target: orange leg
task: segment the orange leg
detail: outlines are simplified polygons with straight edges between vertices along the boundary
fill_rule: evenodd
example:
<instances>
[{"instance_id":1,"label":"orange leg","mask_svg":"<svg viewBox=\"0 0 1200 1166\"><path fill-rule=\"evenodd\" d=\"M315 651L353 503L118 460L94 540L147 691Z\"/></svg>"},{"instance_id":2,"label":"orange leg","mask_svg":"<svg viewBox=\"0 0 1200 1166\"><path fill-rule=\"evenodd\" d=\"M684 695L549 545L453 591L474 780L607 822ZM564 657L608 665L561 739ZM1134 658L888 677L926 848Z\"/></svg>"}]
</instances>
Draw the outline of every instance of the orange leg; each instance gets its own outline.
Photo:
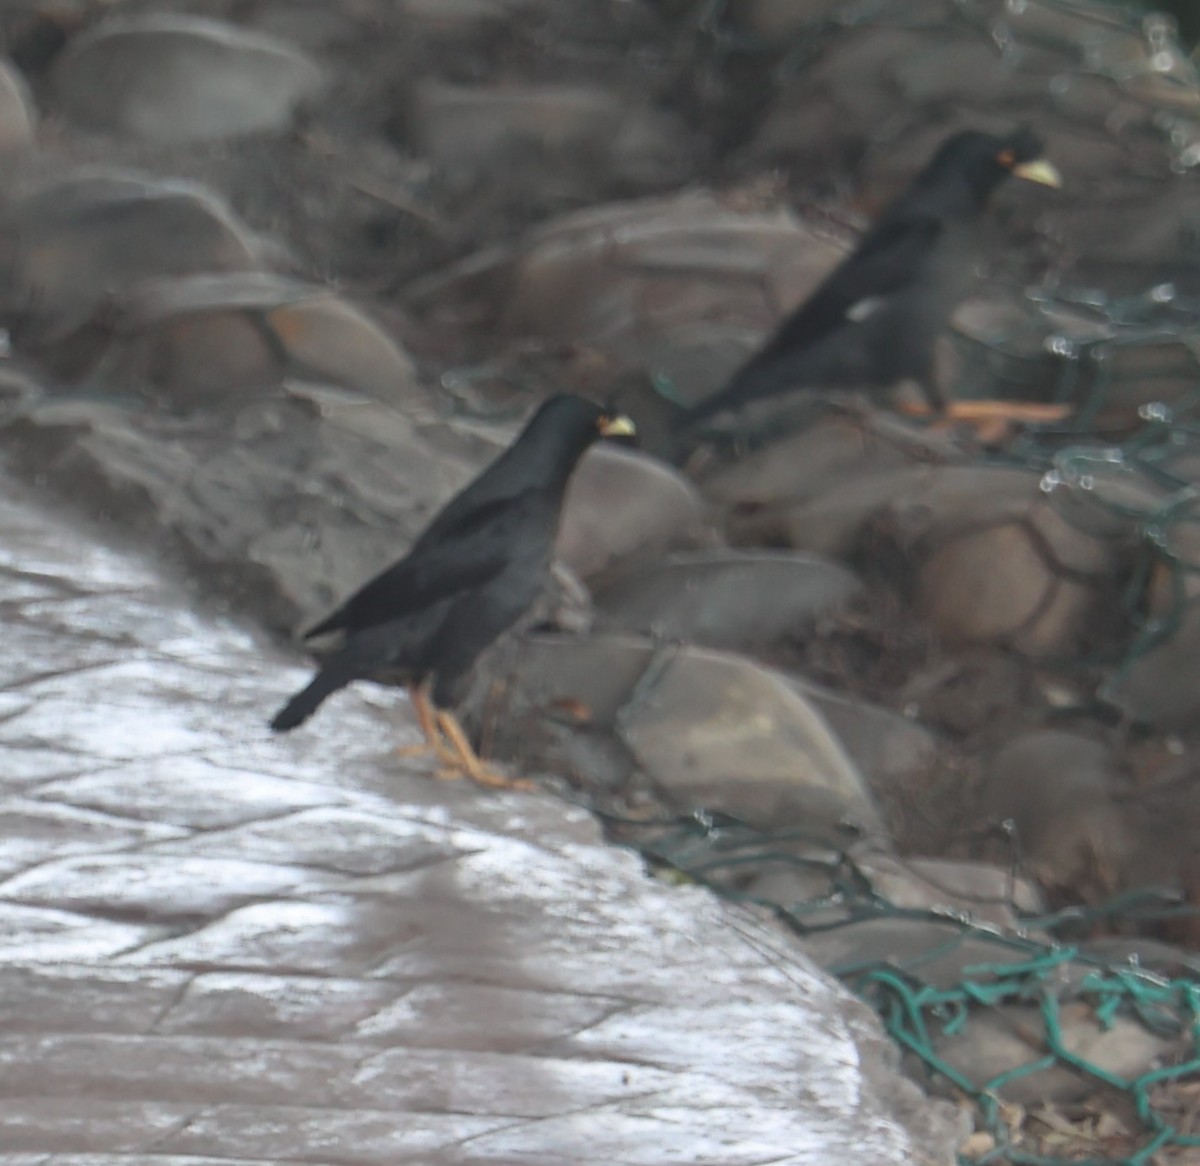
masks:
<instances>
[{"instance_id":1,"label":"orange leg","mask_svg":"<svg viewBox=\"0 0 1200 1166\"><path fill-rule=\"evenodd\" d=\"M952 419L969 422L984 421L1001 421L1034 424L1061 421L1070 415L1072 409L1068 405L1033 402L997 400L961 400L948 403L945 414Z\"/></svg>"},{"instance_id":2,"label":"orange leg","mask_svg":"<svg viewBox=\"0 0 1200 1166\"><path fill-rule=\"evenodd\" d=\"M1068 405L1026 401L973 399L948 401L944 414L951 419L970 422L977 421L1004 420L1035 424L1059 421L1070 415L1071 409ZM901 403L898 410L909 415L923 416L930 415L932 411L926 405L913 403Z\"/></svg>"},{"instance_id":3,"label":"orange leg","mask_svg":"<svg viewBox=\"0 0 1200 1166\"><path fill-rule=\"evenodd\" d=\"M396 753L401 756L419 756L432 752L441 767L452 766L456 760L456 753L448 747L439 730L436 719L436 714L431 703L426 684L419 684L410 688L409 693L415 716L424 738L421 744L397 747Z\"/></svg>"},{"instance_id":4,"label":"orange leg","mask_svg":"<svg viewBox=\"0 0 1200 1166\"><path fill-rule=\"evenodd\" d=\"M921 405L901 404L900 411L911 416L933 416L935 427L940 423L963 423L975 429L980 441L986 444L997 442L1007 435L1012 426L1020 424L1043 424L1065 420L1072 410L1065 405L1003 400L960 400L949 402L940 417Z\"/></svg>"},{"instance_id":5,"label":"orange leg","mask_svg":"<svg viewBox=\"0 0 1200 1166\"><path fill-rule=\"evenodd\" d=\"M438 778L453 779L465 776L485 787L527 790L535 788L531 781L508 777L487 765L477 754L459 723L452 713L435 709L434 715L447 743L454 749L454 756L451 769L438 772Z\"/></svg>"}]
</instances>

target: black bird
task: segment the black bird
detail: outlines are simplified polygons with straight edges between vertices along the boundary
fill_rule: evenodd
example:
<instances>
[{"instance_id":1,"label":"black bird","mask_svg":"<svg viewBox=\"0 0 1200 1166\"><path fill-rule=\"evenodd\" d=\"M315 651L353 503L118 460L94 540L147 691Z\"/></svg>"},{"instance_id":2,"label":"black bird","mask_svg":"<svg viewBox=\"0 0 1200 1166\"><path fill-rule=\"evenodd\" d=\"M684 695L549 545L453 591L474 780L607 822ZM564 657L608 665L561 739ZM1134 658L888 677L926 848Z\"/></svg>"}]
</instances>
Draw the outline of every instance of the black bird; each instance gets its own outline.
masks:
<instances>
[{"instance_id":1,"label":"black bird","mask_svg":"<svg viewBox=\"0 0 1200 1166\"><path fill-rule=\"evenodd\" d=\"M1042 158L1042 142L1027 129L1002 137L971 130L951 135L905 192L891 203L853 251L718 392L687 411L688 428L791 390L818 388L886 388L910 377L917 382L934 411L947 409L932 372L934 343L970 286L976 254L976 226L992 193L1010 175L1051 186L1061 185L1059 173Z\"/></svg>"},{"instance_id":2,"label":"black bird","mask_svg":"<svg viewBox=\"0 0 1200 1166\"><path fill-rule=\"evenodd\" d=\"M513 445L445 506L401 560L385 570L304 635L305 640L337 631L343 633L342 645L322 660L314 680L283 707L270 724L273 731L288 731L305 721L327 697L356 679L377 679L408 684L420 728L439 759L485 785L511 784L482 764L449 709L477 657L534 603L546 579L567 484L582 454L600 437L632 435L633 423L579 397L564 394L551 397L535 413Z\"/></svg>"}]
</instances>

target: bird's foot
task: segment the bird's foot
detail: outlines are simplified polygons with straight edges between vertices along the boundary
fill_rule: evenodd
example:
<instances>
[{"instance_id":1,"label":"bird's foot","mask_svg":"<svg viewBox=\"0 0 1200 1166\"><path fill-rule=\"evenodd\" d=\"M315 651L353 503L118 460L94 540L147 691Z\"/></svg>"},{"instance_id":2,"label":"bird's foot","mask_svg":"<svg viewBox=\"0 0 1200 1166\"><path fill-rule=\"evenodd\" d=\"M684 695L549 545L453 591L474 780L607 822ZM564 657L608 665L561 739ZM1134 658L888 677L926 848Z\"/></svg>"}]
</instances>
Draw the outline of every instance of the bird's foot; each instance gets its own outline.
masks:
<instances>
[{"instance_id":1,"label":"bird's foot","mask_svg":"<svg viewBox=\"0 0 1200 1166\"><path fill-rule=\"evenodd\" d=\"M469 770L464 766L457 764L440 768L433 774L437 780L450 781L468 779L485 788L527 791L536 789L535 783L527 779L510 777L488 765L481 763L479 767Z\"/></svg>"},{"instance_id":2,"label":"bird's foot","mask_svg":"<svg viewBox=\"0 0 1200 1166\"><path fill-rule=\"evenodd\" d=\"M537 787L527 779L510 777L487 764L476 752L458 721L450 712L436 711L435 715L437 724L452 752L451 764L440 767L435 776L441 780L451 780L467 778L479 785L488 788L529 791Z\"/></svg>"},{"instance_id":3,"label":"bird's foot","mask_svg":"<svg viewBox=\"0 0 1200 1166\"><path fill-rule=\"evenodd\" d=\"M998 444L1009 436L1015 426L1045 424L1062 421L1070 415L1071 409L1067 405L1003 400L960 400L947 403L943 411L935 412L925 405L904 403L900 405L900 411L905 415L932 419L932 428L939 429L966 426L973 430L978 441L985 445Z\"/></svg>"},{"instance_id":4,"label":"bird's foot","mask_svg":"<svg viewBox=\"0 0 1200 1166\"><path fill-rule=\"evenodd\" d=\"M453 764L455 757L442 741L426 740L408 745L395 746L394 755L405 758L418 758L430 756L434 757L439 765L447 766Z\"/></svg>"},{"instance_id":5,"label":"bird's foot","mask_svg":"<svg viewBox=\"0 0 1200 1166\"><path fill-rule=\"evenodd\" d=\"M402 757L422 757L432 755L441 769L449 769L456 765L458 760L457 753L444 738L441 730L437 712L431 702L426 685L416 685L410 692L410 698L416 719L423 736L422 742L396 748L395 754Z\"/></svg>"},{"instance_id":6,"label":"bird's foot","mask_svg":"<svg viewBox=\"0 0 1200 1166\"><path fill-rule=\"evenodd\" d=\"M948 403L945 415L952 420L968 422L999 420L1027 424L1040 424L1061 421L1070 415L1071 409L1069 405L1034 402L999 400L961 400Z\"/></svg>"}]
</instances>

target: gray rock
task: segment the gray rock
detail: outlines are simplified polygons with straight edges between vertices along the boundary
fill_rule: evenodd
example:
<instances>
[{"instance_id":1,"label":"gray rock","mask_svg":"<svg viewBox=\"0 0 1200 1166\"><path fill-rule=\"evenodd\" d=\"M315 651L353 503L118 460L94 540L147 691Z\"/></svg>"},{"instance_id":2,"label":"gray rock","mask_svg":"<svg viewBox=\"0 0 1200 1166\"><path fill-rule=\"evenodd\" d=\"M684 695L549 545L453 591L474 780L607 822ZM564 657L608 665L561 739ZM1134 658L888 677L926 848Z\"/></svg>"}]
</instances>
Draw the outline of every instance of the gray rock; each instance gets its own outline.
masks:
<instances>
[{"instance_id":1,"label":"gray rock","mask_svg":"<svg viewBox=\"0 0 1200 1166\"><path fill-rule=\"evenodd\" d=\"M508 19L514 12L529 5L529 0L399 0L398 5L405 19L412 22L424 32L456 39L481 29L490 29Z\"/></svg>"},{"instance_id":2,"label":"gray rock","mask_svg":"<svg viewBox=\"0 0 1200 1166\"><path fill-rule=\"evenodd\" d=\"M985 934L975 934L958 923L933 919L912 919L892 915L867 919L807 934L802 941L805 952L830 974L841 975L876 965L887 965L913 974L923 983L938 988L947 989L959 986L967 969L1013 959L1011 950Z\"/></svg>"},{"instance_id":3,"label":"gray rock","mask_svg":"<svg viewBox=\"0 0 1200 1166\"><path fill-rule=\"evenodd\" d=\"M822 860L829 861L829 852L816 850L776 837L770 841L769 850L759 841L738 849L701 850L699 854L705 883L721 888L731 895L757 903L777 905L816 925L846 922L846 912L826 909L814 912L814 904L827 903L837 894L837 888Z\"/></svg>"},{"instance_id":4,"label":"gray rock","mask_svg":"<svg viewBox=\"0 0 1200 1166\"><path fill-rule=\"evenodd\" d=\"M1080 942L1079 947L1082 955L1102 961L1108 966L1153 973L1168 979L1178 979L1185 975L1195 978L1200 977L1200 951L1190 951L1142 936L1099 936Z\"/></svg>"},{"instance_id":5,"label":"gray rock","mask_svg":"<svg viewBox=\"0 0 1200 1166\"><path fill-rule=\"evenodd\" d=\"M592 798L601 799L607 796L629 794L637 773L636 762L625 745L610 732L587 725L564 724L551 718L542 718L530 722L520 740L513 743L511 755L524 772L538 771L566 781Z\"/></svg>"},{"instance_id":6,"label":"gray rock","mask_svg":"<svg viewBox=\"0 0 1200 1166\"><path fill-rule=\"evenodd\" d=\"M1122 885L1124 871L1135 844L1132 824L1117 798L1124 788L1112 750L1096 740L1057 730L1042 730L1022 735L998 751L986 765L978 798L979 808L989 821L1012 821L1023 866L1046 887L1092 902L1104 901Z\"/></svg>"},{"instance_id":7,"label":"gray rock","mask_svg":"<svg viewBox=\"0 0 1200 1166\"><path fill-rule=\"evenodd\" d=\"M361 51L364 34L382 37L385 33L380 23L371 22L365 10L353 5L330 5L321 0L254 0L252 8L235 12L240 26L250 25L259 33L274 37L322 61L330 57L336 59L340 51ZM393 25L386 30L391 33Z\"/></svg>"},{"instance_id":8,"label":"gray rock","mask_svg":"<svg viewBox=\"0 0 1200 1166\"><path fill-rule=\"evenodd\" d=\"M170 14L151 14L107 20L77 37L55 63L54 80L56 96L69 117L88 128L130 134L149 141L175 144L284 128L300 102L316 93L323 83L323 73L316 64L286 42L230 24L205 18Z\"/></svg>"},{"instance_id":9,"label":"gray rock","mask_svg":"<svg viewBox=\"0 0 1200 1166\"><path fill-rule=\"evenodd\" d=\"M1017 1068L1034 1064L1046 1056L1046 1033L1040 1008L1012 1005L990 1012L976 1011L955 1035L939 1034L934 1043L937 1055L980 1088ZM1136 1079L1173 1051L1176 1042L1157 1036L1138 1020L1118 1015L1102 1025L1089 1005L1078 1000L1059 1008L1062 1044L1070 1053L1104 1072L1126 1080ZM1074 1103L1095 1094L1100 1080L1058 1061L1053 1067L1015 1077L994 1089L1003 1099L1026 1106L1042 1102Z\"/></svg>"},{"instance_id":10,"label":"gray rock","mask_svg":"<svg viewBox=\"0 0 1200 1166\"><path fill-rule=\"evenodd\" d=\"M251 272L226 275L198 275L141 282L114 306L111 340L85 374L90 383L106 384L119 391L144 385L173 407L192 407L220 395L278 386L287 376L328 383L398 404L412 399L416 385L416 369L407 354L368 316L327 289L263 273Z\"/></svg>"},{"instance_id":11,"label":"gray rock","mask_svg":"<svg viewBox=\"0 0 1200 1166\"><path fill-rule=\"evenodd\" d=\"M924 106L952 100L968 91L977 102L993 104L1020 102L1035 84L1045 83L1047 71L1057 63L1047 55L1029 51L1017 57L996 52L995 46L968 33L960 36L943 36L920 51L904 57L896 64L893 76L905 102L915 106Z\"/></svg>"},{"instance_id":12,"label":"gray rock","mask_svg":"<svg viewBox=\"0 0 1200 1166\"><path fill-rule=\"evenodd\" d=\"M910 677L899 695L905 707L911 707L922 722L965 735L1001 727L1028 708L1033 688L1030 664L1013 654L997 650L978 649L958 653L947 659L941 659Z\"/></svg>"},{"instance_id":13,"label":"gray rock","mask_svg":"<svg viewBox=\"0 0 1200 1166\"><path fill-rule=\"evenodd\" d=\"M868 961L890 959L908 947L894 948L895 938L904 928L927 940L926 923L939 927L948 922L1026 937L1028 933L1017 911L1040 912L1043 908L1037 890L1024 879L1012 880L1006 868L981 863L921 858L902 858L870 846L850 849L855 879L862 879L860 895L845 895L846 867L837 865L832 855L786 835L776 835L765 848L760 840L739 848L715 846L707 853L701 852L704 877L754 901L772 903L791 911L815 939L827 928L849 927L852 947ZM871 912L867 895L877 896L876 907L885 912L895 909L897 917L877 919L856 933L861 911ZM848 949L834 940L824 952L843 960ZM966 930L961 933L973 953L981 947ZM992 959L1003 962L1007 952L996 946ZM966 967L960 960L951 960L954 967ZM879 947L880 934L887 937Z\"/></svg>"},{"instance_id":14,"label":"gray rock","mask_svg":"<svg viewBox=\"0 0 1200 1166\"><path fill-rule=\"evenodd\" d=\"M907 546L970 529L982 522L990 525L1023 519L1039 495L1040 474L1023 468L973 464L944 466L909 463L893 469L866 470L835 484L839 487L815 495L811 501L788 509L786 523L794 544L802 548L812 546L837 555L852 546L867 520L887 521Z\"/></svg>"},{"instance_id":15,"label":"gray rock","mask_svg":"<svg viewBox=\"0 0 1200 1166\"><path fill-rule=\"evenodd\" d=\"M796 504L774 508L747 525L749 530L760 534L769 533L773 538L798 549L837 558L849 557L869 519L886 514L891 503L904 496L933 472L927 467L900 466L893 469L886 468L831 482L829 490Z\"/></svg>"},{"instance_id":16,"label":"gray rock","mask_svg":"<svg viewBox=\"0 0 1200 1166\"><path fill-rule=\"evenodd\" d=\"M31 144L34 138L36 119L35 107L23 78L17 69L6 60L0 57L0 153L5 153Z\"/></svg>"},{"instance_id":17,"label":"gray rock","mask_svg":"<svg viewBox=\"0 0 1200 1166\"><path fill-rule=\"evenodd\" d=\"M908 717L859 699L842 695L804 681L792 680L798 690L818 708L878 797L901 800L918 794L921 781L933 770L938 754L938 743L928 730Z\"/></svg>"},{"instance_id":18,"label":"gray rock","mask_svg":"<svg viewBox=\"0 0 1200 1166\"><path fill-rule=\"evenodd\" d=\"M615 373L628 368L656 370L671 381L680 400L695 401L717 389L785 310L804 298L845 252L839 244L782 213L742 212L703 192L687 192L674 196L611 204L566 215L537 228L516 248L497 249L477 255L413 289L414 300L426 309L465 301L493 331L593 347L606 357Z\"/></svg>"},{"instance_id":19,"label":"gray rock","mask_svg":"<svg viewBox=\"0 0 1200 1166\"><path fill-rule=\"evenodd\" d=\"M574 572L586 580L626 558L656 555L673 548L707 545L714 539L706 521L705 507L695 487L672 466L636 451L610 446L596 446L584 456L570 484L561 519L555 554Z\"/></svg>"},{"instance_id":20,"label":"gray rock","mask_svg":"<svg viewBox=\"0 0 1200 1166\"><path fill-rule=\"evenodd\" d=\"M1161 639L1139 648L1128 663L1106 685L1104 695L1132 719L1167 731L1191 730L1200 711L1200 601L1200 582L1193 571L1169 566L1154 573L1145 599L1150 616L1163 621ZM1184 564L1196 563L1200 542L1190 521L1172 523L1169 532L1171 548Z\"/></svg>"},{"instance_id":21,"label":"gray rock","mask_svg":"<svg viewBox=\"0 0 1200 1166\"><path fill-rule=\"evenodd\" d=\"M725 9L737 24L761 36L788 44L799 34L826 19L838 9L838 0L732 0Z\"/></svg>"},{"instance_id":22,"label":"gray rock","mask_svg":"<svg viewBox=\"0 0 1200 1166\"><path fill-rule=\"evenodd\" d=\"M511 177L521 176L513 195L593 196L596 188L624 182L643 187L659 187L682 177L687 160L688 128L673 116L629 103L614 89L581 85L545 85L461 86L428 79L417 84L409 113L410 133L417 148L430 158L450 191L468 192L482 182L504 191Z\"/></svg>"},{"instance_id":23,"label":"gray rock","mask_svg":"<svg viewBox=\"0 0 1200 1166\"><path fill-rule=\"evenodd\" d=\"M410 402L416 385L416 369L410 357L382 327L361 309L339 296L326 293L283 304L268 313L267 322L286 350L290 360L319 379L327 379L338 385L356 389L393 404Z\"/></svg>"},{"instance_id":24,"label":"gray rock","mask_svg":"<svg viewBox=\"0 0 1200 1166\"><path fill-rule=\"evenodd\" d=\"M684 807L717 810L769 832L800 827L816 841L823 837L844 837L847 823L867 831L879 830L879 818L860 775L820 714L780 674L733 655L689 647L669 657L652 677L642 679L636 698L619 715L619 732L644 770L671 803Z\"/></svg>"},{"instance_id":25,"label":"gray rock","mask_svg":"<svg viewBox=\"0 0 1200 1166\"><path fill-rule=\"evenodd\" d=\"M1158 887L1172 899L1194 909L1200 908L1200 851L1195 843L1200 834L1200 784L1196 781L1195 770L1189 768L1182 773L1153 780L1126 791L1120 799L1128 830L1132 832L1136 841L1122 871L1124 888ZM1194 947L1200 939L1200 912L1167 921L1164 933L1168 937Z\"/></svg>"},{"instance_id":26,"label":"gray rock","mask_svg":"<svg viewBox=\"0 0 1200 1166\"><path fill-rule=\"evenodd\" d=\"M1165 273L1181 279L1182 286L1192 290L1196 284L1187 266L1179 262L1188 238L1195 228L1195 202L1190 196L1190 185L1166 174L1143 179L1132 188L1113 189L1112 172L1120 163L1128 174L1131 162L1125 158L1109 162L1107 180L1095 184L1106 191L1108 197L1057 215L1059 229L1068 229L1078 241L1079 255L1071 273L1096 282L1113 295L1134 294L1162 282ZM1190 150L1193 157L1200 156L1200 151L1194 143Z\"/></svg>"},{"instance_id":27,"label":"gray rock","mask_svg":"<svg viewBox=\"0 0 1200 1166\"><path fill-rule=\"evenodd\" d=\"M760 667L741 657L660 643L648 637L603 631L581 636L527 634L489 659L480 688L503 694L494 706L477 714L503 752L522 758L523 764L580 774L580 783L595 788L596 778L571 758L588 756L625 779L637 771L666 791L677 806L720 809L776 833L795 820L806 837L846 839L837 826L842 818L874 830L878 819L854 766L861 757L880 766L881 785L923 759L927 736L917 727L880 709L864 707ZM795 867L769 873L757 862L739 866L738 874L795 891ZM839 739L821 717L829 709L848 732Z\"/></svg>"},{"instance_id":28,"label":"gray rock","mask_svg":"<svg viewBox=\"0 0 1200 1166\"><path fill-rule=\"evenodd\" d=\"M769 513L756 519L761 523L771 522L771 515L790 503L829 493L866 472L876 473L922 463L966 460L963 450L941 436L912 429L903 430L881 418L861 420L842 416L825 416L800 430L770 441L731 462L719 462L698 477L706 497L732 508L767 508Z\"/></svg>"},{"instance_id":29,"label":"gray rock","mask_svg":"<svg viewBox=\"0 0 1200 1166\"><path fill-rule=\"evenodd\" d=\"M748 652L778 650L803 636L816 621L846 607L863 592L861 584L849 569L815 556L775 551L722 550L673 554L654 564L634 567L596 589L595 604L613 626L722 649Z\"/></svg>"},{"instance_id":30,"label":"gray rock","mask_svg":"<svg viewBox=\"0 0 1200 1166\"><path fill-rule=\"evenodd\" d=\"M1031 655L1055 655L1078 648L1090 615L1096 610L1095 596L1082 584L1064 579L1044 553L1044 545L1025 525L1010 523L953 538L920 565L917 602L922 615L952 644L1004 643ZM1099 577L1107 565L1103 547L1097 546L1092 568ZM1076 532L1063 527L1064 538L1073 538Z\"/></svg>"},{"instance_id":31,"label":"gray rock","mask_svg":"<svg viewBox=\"0 0 1200 1166\"><path fill-rule=\"evenodd\" d=\"M1034 470L982 465L932 467L914 466L865 474L807 502L786 509L781 517L792 545L838 557L850 553L870 521L874 537L888 537L909 560L917 609L947 642L958 644L1002 644L1032 655L1058 654L1076 647L1086 632L1115 567L1114 547L1063 520L1041 490L1041 475Z\"/></svg>"},{"instance_id":32,"label":"gray rock","mask_svg":"<svg viewBox=\"0 0 1200 1166\"><path fill-rule=\"evenodd\" d=\"M93 401L65 400L36 404L11 431L19 460L30 468L55 460L72 482L72 496L85 498L90 512L136 524L161 547L201 566L208 589L223 588L280 627L311 621L403 552L434 510L469 479L482 460L478 446L463 437L365 398L341 393L318 408L283 395L213 403L206 420L167 420Z\"/></svg>"},{"instance_id":33,"label":"gray rock","mask_svg":"<svg viewBox=\"0 0 1200 1166\"><path fill-rule=\"evenodd\" d=\"M560 708L577 721L602 728L613 728L620 713L660 651L646 636L604 634L576 637L535 634L525 637L505 663L511 670L504 680L511 702L505 707L504 720L523 722L531 709L540 714Z\"/></svg>"},{"instance_id":34,"label":"gray rock","mask_svg":"<svg viewBox=\"0 0 1200 1166\"><path fill-rule=\"evenodd\" d=\"M810 68L776 90L740 156L746 165L758 167L784 161L797 167L807 161L834 161L850 142L864 142L863 126L879 123L895 110L896 97L892 75L897 64L925 47L927 40L911 29L868 25L841 39L834 52L825 53Z\"/></svg>"},{"instance_id":35,"label":"gray rock","mask_svg":"<svg viewBox=\"0 0 1200 1166\"><path fill-rule=\"evenodd\" d=\"M110 297L149 277L207 272L250 271L261 264L260 244L220 198L195 183L154 178L129 172L84 169L28 189L4 210L3 239L13 265L14 297L29 305L30 329L59 335L81 326Z\"/></svg>"},{"instance_id":36,"label":"gray rock","mask_svg":"<svg viewBox=\"0 0 1200 1166\"><path fill-rule=\"evenodd\" d=\"M869 880L874 892L896 908L954 914L969 922L1010 932L1020 931L1023 925L1017 913L1037 914L1045 910L1039 891L1025 879L1012 879L1010 871L1000 866L981 863L929 858L903 859L883 854L875 854L859 861L859 867Z\"/></svg>"}]
</instances>

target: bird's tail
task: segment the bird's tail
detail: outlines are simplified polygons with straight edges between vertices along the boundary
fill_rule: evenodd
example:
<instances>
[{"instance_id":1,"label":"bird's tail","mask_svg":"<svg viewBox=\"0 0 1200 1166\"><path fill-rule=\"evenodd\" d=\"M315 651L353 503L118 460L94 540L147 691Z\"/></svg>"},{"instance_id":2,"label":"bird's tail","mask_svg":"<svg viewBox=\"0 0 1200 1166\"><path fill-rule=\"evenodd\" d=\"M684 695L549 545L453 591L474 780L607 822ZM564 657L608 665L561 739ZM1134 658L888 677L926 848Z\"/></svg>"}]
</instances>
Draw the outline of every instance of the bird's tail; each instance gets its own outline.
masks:
<instances>
[{"instance_id":1,"label":"bird's tail","mask_svg":"<svg viewBox=\"0 0 1200 1166\"><path fill-rule=\"evenodd\" d=\"M355 675L352 671L334 666L327 666L319 671L308 685L289 700L270 722L270 728L276 732L288 731L298 726L311 716L326 698L355 679Z\"/></svg>"},{"instance_id":2,"label":"bird's tail","mask_svg":"<svg viewBox=\"0 0 1200 1166\"><path fill-rule=\"evenodd\" d=\"M684 423L690 430L711 421L714 416L728 409L735 409L750 402L788 388L790 381L795 379L782 374L774 362L766 358L769 353L760 353L753 356L734 372L725 385L714 393L690 407L685 415Z\"/></svg>"}]
</instances>

